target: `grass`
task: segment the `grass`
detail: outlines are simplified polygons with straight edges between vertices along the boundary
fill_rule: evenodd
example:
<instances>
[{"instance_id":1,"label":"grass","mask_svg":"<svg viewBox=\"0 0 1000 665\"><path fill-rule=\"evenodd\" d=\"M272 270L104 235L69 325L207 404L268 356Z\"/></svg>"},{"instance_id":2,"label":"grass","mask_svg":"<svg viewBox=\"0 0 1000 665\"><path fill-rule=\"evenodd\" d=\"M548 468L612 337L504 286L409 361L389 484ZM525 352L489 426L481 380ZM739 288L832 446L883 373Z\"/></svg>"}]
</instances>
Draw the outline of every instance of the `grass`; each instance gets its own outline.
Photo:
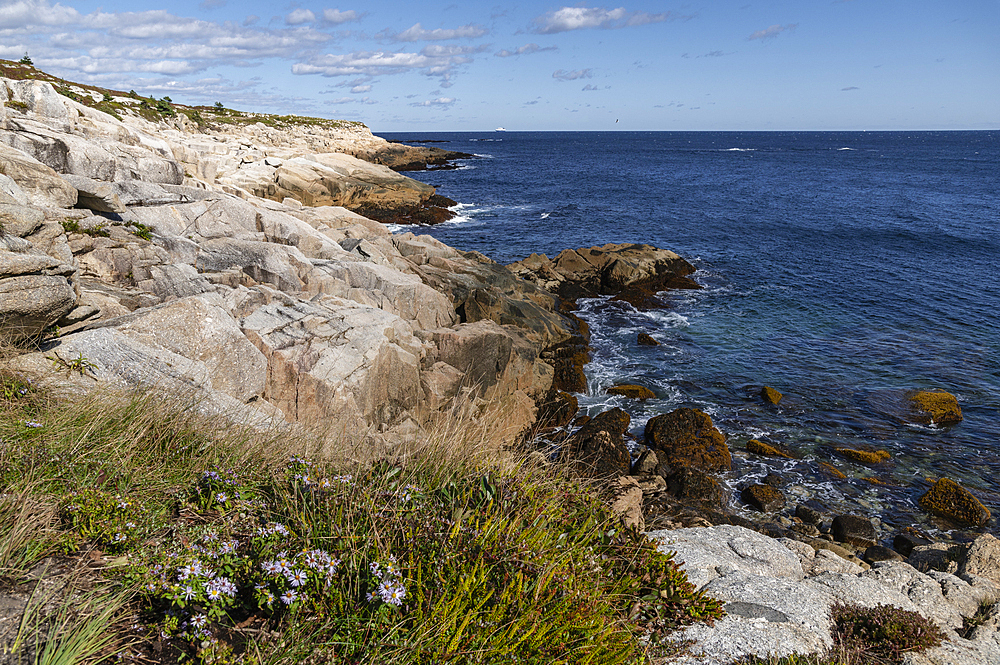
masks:
<instances>
[{"instance_id":1,"label":"grass","mask_svg":"<svg viewBox=\"0 0 1000 665\"><path fill-rule=\"evenodd\" d=\"M0 547L0 574L15 584L44 557L74 561L96 556L106 565L96 583L111 586L136 630L137 644L106 643L97 650L157 663L187 659L205 663L253 662L534 663L643 663L668 650L662 638L680 626L721 616L720 603L697 593L673 561L639 533L622 529L592 489L568 479L558 468L530 465L484 416L461 411L442 419L433 433L419 443L387 450L342 440L334 447L307 433L251 431L199 415L194 404L149 393L95 394L70 402L58 402L8 372L0 406L0 488L4 546ZM81 644L70 639L83 620L61 621L63 608L48 612L32 632L42 645Z\"/></svg>"},{"instance_id":2,"label":"grass","mask_svg":"<svg viewBox=\"0 0 1000 665\"><path fill-rule=\"evenodd\" d=\"M125 115L136 115L152 122L163 121L183 112L199 129L231 125L248 125L258 123L280 130L292 127L314 127L326 129L345 129L364 126L362 122L289 115L281 115L245 112L216 106L191 106L172 102L168 99L144 98L132 91L126 93L88 84L69 82L36 69L33 64L0 59L0 76L14 80L37 80L51 83L57 92L77 102L108 114L119 120ZM23 112L27 111L27 105L22 102L10 101L6 105ZM98 94L99 100L87 93Z\"/></svg>"}]
</instances>

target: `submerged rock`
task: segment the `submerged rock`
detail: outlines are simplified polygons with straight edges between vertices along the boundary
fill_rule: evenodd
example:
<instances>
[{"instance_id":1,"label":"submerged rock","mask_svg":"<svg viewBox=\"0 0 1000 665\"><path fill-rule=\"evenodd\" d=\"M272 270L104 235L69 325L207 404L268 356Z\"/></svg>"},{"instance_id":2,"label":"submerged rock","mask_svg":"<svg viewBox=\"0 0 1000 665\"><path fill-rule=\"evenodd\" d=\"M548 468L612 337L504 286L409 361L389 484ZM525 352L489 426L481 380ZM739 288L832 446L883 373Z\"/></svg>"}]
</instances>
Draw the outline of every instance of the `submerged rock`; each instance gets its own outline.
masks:
<instances>
[{"instance_id":1,"label":"submerged rock","mask_svg":"<svg viewBox=\"0 0 1000 665\"><path fill-rule=\"evenodd\" d=\"M642 332L638 334L637 341L638 345L649 346L658 346L661 344L659 342L647 333Z\"/></svg>"},{"instance_id":2,"label":"submerged rock","mask_svg":"<svg viewBox=\"0 0 1000 665\"><path fill-rule=\"evenodd\" d=\"M783 396L781 393L772 387L768 386L764 386L761 391L761 398L767 403L773 405L777 405L781 400Z\"/></svg>"},{"instance_id":3,"label":"submerged rock","mask_svg":"<svg viewBox=\"0 0 1000 665\"><path fill-rule=\"evenodd\" d=\"M861 450L849 448L836 448L835 452L848 459L865 464L877 464L891 459L891 454L884 450Z\"/></svg>"},{"instance_id":4,"label":"submerged rock","mask_svg":"<svg viewBox=\"0 0 1000 665\"><path fill-rule=\"evenodd\" d=\"M966 489L956 482L947 478L940 478L919 500L920 505L927 511L959 523L975 526L981 526L988 522L991 516L989 510L974 496Z\"/></svg>"},{"instance_id":5,"label":"submerged rock","mask_svg":"<svg viewBox=\"0 0 1000 665\"><path fill-rule=\"evenodd\" d=\"M752 439L748 441L746 448L749 452L759 455L786 458L791 459L792 456L770 445L755 439Z\"/></svg>"},{"instance_id":6,"label":"submerged rock","mask_svg":"<svg viewBox=\"0 0 1000 665\"><path fill-rule=\"evenodd\" d=\"M653 391L643 386L631 384L622 384L609 387L606 391L607 394L623 396L632 399L643 401L649 399L655 399L656 395Z\"/></svg>"},{"instance_id":7,"label":"submerged rock","mask_svg":"<svg viewBox=\"0 0 1000 665\"><path fill-rule=\"evenodd\" d=\"M960 422L963 418L961 409L955 396L943 391L918 391L907 397L913 409L915 421L922 424L950 425Z\"/></svg>"}]
</instances>

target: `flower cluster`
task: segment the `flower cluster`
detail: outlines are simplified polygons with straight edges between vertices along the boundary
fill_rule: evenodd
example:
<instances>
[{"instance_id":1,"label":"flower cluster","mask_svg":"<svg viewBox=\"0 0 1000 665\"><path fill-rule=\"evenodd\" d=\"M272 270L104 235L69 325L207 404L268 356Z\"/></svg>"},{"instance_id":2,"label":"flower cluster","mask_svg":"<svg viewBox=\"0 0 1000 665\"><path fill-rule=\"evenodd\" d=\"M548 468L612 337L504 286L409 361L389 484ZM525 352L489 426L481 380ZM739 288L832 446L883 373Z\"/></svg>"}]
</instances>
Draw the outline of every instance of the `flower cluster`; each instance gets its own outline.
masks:
<instances>
[{"instance_id":1,"label":"flower cluster","mask_svg":"<svg viewBox=\"0 0 1000 665\"><path fill-rule=\"evenodd\" d=\"M367 594L368 602L377 602L378 600L399 607L402 603L406 596L406 589L401 580L401 572L394 557L389 556L387 563L372 562L368 568L376 581L375 590Z\"/></svg>"},{"instance_id":2,"label":"flower cluster","mask_svg":"<svg viewBox=\"0 0 1000 665\"><path fill-rule=\"evenodd\" d=\"M259 565L260 581L255 587L258 604L272 609L276 598L284 605L292 609L298 608L298 603L310 600L310 594L318 594L329 588L341 562L322 549L308 549L291 556L287 551L278 552L274 559L262 561Z\"/></svg>"},{"instance_id":3,"label":"flower cluster","mask_svg":"<svg viewBox=\"0 0 1000 665\"><path fill-rule=\"evenodd\" d=\"M238 475L231 470L214 469L203 472L195 489L192 501L202 510L217 510L224 513L234 508L243 497L241 490L241 481Z\"/></svg>"},{"instance_id":4,"label":"flower cluster","mask_svg":"<svg viewBox=\"0 0 1000 665\"><path fill-rule=\"evenodd\" d=\"M63 503L61 513L63 521L82 536L115 553L123 552L138 544L144 535L155 526L148 511L125 496L96 489L92 489L79 492L72 492Z\"/></svg>"}]
</instances>

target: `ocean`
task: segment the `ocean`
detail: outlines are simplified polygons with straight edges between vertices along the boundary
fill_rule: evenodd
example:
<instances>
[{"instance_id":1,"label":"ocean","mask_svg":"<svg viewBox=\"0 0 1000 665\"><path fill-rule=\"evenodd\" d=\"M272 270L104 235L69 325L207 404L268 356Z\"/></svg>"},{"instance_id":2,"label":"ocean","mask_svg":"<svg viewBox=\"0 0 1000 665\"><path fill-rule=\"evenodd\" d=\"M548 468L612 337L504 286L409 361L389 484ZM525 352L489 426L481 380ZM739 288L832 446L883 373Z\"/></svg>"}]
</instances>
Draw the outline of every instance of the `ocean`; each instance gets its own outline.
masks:
<instances>
[{"instance_id":1,"label":"ocean","mask_svg":"<svg viewBox=\"0 0 1000 665\"><path fill-rule=\"evenodd\" d=\"M439 226L402 229L430 234L459 249L479 251L505 264L529 255L614 242L643 242L675 251L695 265L702 290L669 292L667 309L645 312L603 299L581 301L580 314L591 324L593 359L586 368L590 388L579 402L592 415L615 405L628 410L638 439L648 418L686 405L705 410L727 437L734 454L733 472L725 478L739 512L738 486L775 472L782 476L789 505L815 498L833 511L873 516L883 538L910 524L942 536L954 531L953 525L924 513L916 502L934 479L945 475L967 486L997 516L1000 502L1000 131L960 132L517 132L381 134L390 140L439 141L428 145L477 154L454 169L407 173L459 202L457 218ZM906 392L915 389L942 389L957 395L965 417L959 425L942 428L913 425L904 420ZM850 462L833 452L838 446L889 450L892 460L872 467ZM638 383L655 390L658 399L641 403L603 394L614 383ZM795 460L764 459L744 452L751 437L794 451ZM764 405L758 394L764 384L785 394L778 408ZM662 346L638 347L637 332L650 333ZM848 478L834 479L819 463L831 463Z\"/></svg>"}]
</instances>

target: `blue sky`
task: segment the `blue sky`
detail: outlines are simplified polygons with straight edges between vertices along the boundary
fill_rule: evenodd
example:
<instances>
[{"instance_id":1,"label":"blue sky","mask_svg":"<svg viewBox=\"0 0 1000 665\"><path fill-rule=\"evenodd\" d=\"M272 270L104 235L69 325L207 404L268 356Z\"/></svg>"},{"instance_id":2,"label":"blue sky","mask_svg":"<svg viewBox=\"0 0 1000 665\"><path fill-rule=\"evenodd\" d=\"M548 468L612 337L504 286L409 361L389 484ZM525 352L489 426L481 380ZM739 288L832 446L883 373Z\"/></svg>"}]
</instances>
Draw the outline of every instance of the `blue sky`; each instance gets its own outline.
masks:
<instances>
[{"instance_id":1,"label":"blue sky","mask_svg":"<svg viewBox=\"0 0 1000 665\"><path fill-rule=\"evenodd\" d=\"M247 0L151 1L0 0L0 58L17 59L28 51L37 67L64 78L196 104L222 103L233 108L362 120L375 131L477 131L503 126L511 130L776 130L992 129L1000 127L1000 0L830 0L705 2L674 4L629 0L625 4L495 3L487 1L404 2L399 0L269 3Z\"/></svg>"}]
</instances>

